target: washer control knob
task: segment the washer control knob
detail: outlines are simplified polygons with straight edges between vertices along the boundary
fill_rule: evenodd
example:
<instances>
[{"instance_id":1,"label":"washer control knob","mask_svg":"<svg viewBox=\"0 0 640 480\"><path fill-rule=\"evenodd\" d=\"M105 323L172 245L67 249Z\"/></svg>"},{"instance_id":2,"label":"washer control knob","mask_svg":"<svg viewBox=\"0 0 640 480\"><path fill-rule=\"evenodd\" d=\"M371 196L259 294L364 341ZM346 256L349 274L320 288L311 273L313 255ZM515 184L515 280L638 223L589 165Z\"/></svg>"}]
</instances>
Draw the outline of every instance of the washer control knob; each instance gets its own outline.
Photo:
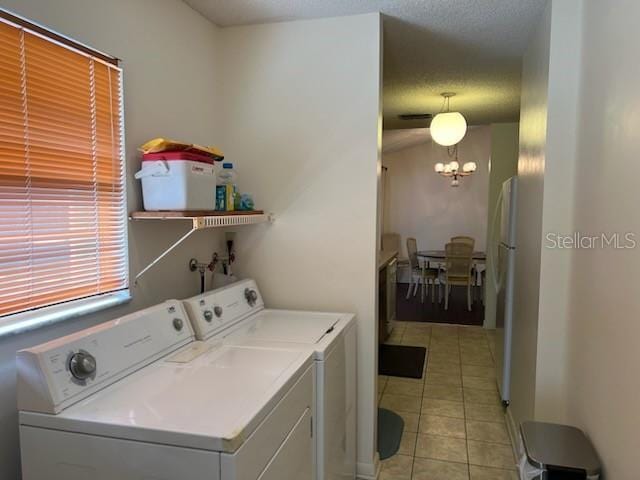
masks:
<instances>
[{"instance_id":1,"label":"washer control knob","mask_svg":"<svg viewBox=\"0 0 640 480\"><path fill-rule=\"evenodd\" d=\"M175 330L179 332L180 331L183 329L184 323L182 319L180 318L174 318L173 321L173 326Z\"/></svg>"},{"instance_id":2,"label":"washer control knob","mask_svg":"<svg viewBox=\"0 0 640 480\"><path fill-rule=\"evenodd\" d=\"M245 298L248 303L250 306L254 306L257 301L258 297L258 295L256 291L252 289L246 288L244 294L245 292Z\"/></svg>"},{"instance_id":3,"label":"washer control knob","mask_svg":"<svg viewBox=\"0 0 640 480\"><path fill-rule=\"evenodd\" d=\"M69 369L73 377L79 380L85 380L91 377L95 374L97 365L95 357L86 352L80 351L71 356L69 360Z\"/></svg>"},{"instance_id":4,"label":"washer control knob","mask_svg":"<svg viewBox=\"0 0 640 480\"><path fill-rule=\"evenodd\" d=\"M207 309L208 310L204 310L203 315L204 319L208 322L211 322L213 318L213 313L212 311Z\"/></svg>"},{"instance_id":5,"label":"washer control knob","mask_svg":"<svg viewBox=\"0 0 640 480\"><path fill-rule=\"evenodd\" d=\"M215 306L214 309L214 313L217 318L220 318L222 315L223 311L222 307L218 306Z\"/></svg>"}]
</instances>

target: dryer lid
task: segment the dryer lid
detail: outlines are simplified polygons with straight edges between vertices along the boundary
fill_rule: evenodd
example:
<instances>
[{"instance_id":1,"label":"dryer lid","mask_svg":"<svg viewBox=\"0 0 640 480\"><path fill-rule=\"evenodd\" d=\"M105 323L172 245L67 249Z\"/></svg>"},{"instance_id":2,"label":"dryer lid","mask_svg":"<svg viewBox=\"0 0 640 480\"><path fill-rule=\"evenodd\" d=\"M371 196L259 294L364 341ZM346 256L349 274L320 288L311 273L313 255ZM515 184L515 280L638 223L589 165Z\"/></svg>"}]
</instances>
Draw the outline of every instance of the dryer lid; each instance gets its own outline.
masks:
<instances>
[{"instance_id":1,"label":"dryer lid","mask_svg":"<svg viewBox=\"0 0 640 480\"><path fill-rule=\"evenodd\" d=\"M334 326L342 319L342 314L330 313L297 311L275 310L263 310L255 315L242 327L234 332L230 337L244 336L250 339L271 342L285 342L314 345L318 343L327 335L333 332Z\"/></svg>"}]
</instances>

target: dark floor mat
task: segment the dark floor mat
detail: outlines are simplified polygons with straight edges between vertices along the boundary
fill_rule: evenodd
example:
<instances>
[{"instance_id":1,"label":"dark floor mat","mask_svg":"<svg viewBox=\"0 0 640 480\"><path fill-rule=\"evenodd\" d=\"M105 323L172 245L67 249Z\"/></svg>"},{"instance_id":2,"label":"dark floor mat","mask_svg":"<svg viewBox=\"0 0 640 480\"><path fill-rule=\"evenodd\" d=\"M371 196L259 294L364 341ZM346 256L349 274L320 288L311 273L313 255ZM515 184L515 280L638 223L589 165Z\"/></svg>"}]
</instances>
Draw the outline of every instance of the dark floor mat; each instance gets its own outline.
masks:
<instances>
[{"instance_id":1,"label":"dark floor mat","mask_svg":"<svg viewBox=\"0 0 640 480\"><path fill-rule=\"evenodd\" d=\"M378 450L381 461L389 458L397 453L399 449L404 428L404 420L396 413L386 409L378 408Z\"/></svg>"},{"instance_id":2,"label":"dark floor mat","mask_svg":"<svg viewBox=\"0 0 640 480\"><path fill-rule=\"evenodd\" d=\"M413 378L422 378L427 349L423 347L391 345L384 344L379 346L379 375Z\"/></svg>"}]
</instances>

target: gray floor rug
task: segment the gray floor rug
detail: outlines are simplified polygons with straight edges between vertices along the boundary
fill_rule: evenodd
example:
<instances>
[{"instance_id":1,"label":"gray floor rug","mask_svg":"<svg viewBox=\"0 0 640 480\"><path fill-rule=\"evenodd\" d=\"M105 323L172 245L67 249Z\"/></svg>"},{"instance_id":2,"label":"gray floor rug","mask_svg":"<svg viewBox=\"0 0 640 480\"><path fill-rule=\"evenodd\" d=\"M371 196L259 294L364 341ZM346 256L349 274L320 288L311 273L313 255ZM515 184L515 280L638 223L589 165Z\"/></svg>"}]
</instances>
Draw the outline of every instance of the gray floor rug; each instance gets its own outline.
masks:
<instances>
[{"instance_id":1,"label":"gray floor rug","mask_svg":"<svg viewBox=\"0 0 640 480\"><path fill-rule=\"evenodd\" d=\"M397 413L379 407L378 412L378 450L381 460L386 459L396 454L399 449L404 428L404 421Z\"/></svg>"}]
</instances>

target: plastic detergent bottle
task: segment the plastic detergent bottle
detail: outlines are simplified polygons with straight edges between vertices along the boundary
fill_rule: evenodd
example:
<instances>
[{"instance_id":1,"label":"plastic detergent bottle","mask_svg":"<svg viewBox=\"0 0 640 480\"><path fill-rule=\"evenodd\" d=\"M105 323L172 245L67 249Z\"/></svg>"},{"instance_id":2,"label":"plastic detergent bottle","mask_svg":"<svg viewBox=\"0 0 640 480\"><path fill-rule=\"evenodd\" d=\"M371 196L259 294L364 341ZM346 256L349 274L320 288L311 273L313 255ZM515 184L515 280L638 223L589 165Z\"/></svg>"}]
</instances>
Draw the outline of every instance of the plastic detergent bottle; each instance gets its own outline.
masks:
<instances>
[{"instance_id":1,"label":"plastic detergent bottle","mask_svg":"<svg viewBox=\"0 0 640 480\"><path fill-rule=\"evenodd\" d=\"M216 210L220 210L233 211L235 208L237 193L236 180L237 176L232 163L226 162L222 164L222 169L218 174L217 178L216 201Z\"/></svg>"}]
</instances>

